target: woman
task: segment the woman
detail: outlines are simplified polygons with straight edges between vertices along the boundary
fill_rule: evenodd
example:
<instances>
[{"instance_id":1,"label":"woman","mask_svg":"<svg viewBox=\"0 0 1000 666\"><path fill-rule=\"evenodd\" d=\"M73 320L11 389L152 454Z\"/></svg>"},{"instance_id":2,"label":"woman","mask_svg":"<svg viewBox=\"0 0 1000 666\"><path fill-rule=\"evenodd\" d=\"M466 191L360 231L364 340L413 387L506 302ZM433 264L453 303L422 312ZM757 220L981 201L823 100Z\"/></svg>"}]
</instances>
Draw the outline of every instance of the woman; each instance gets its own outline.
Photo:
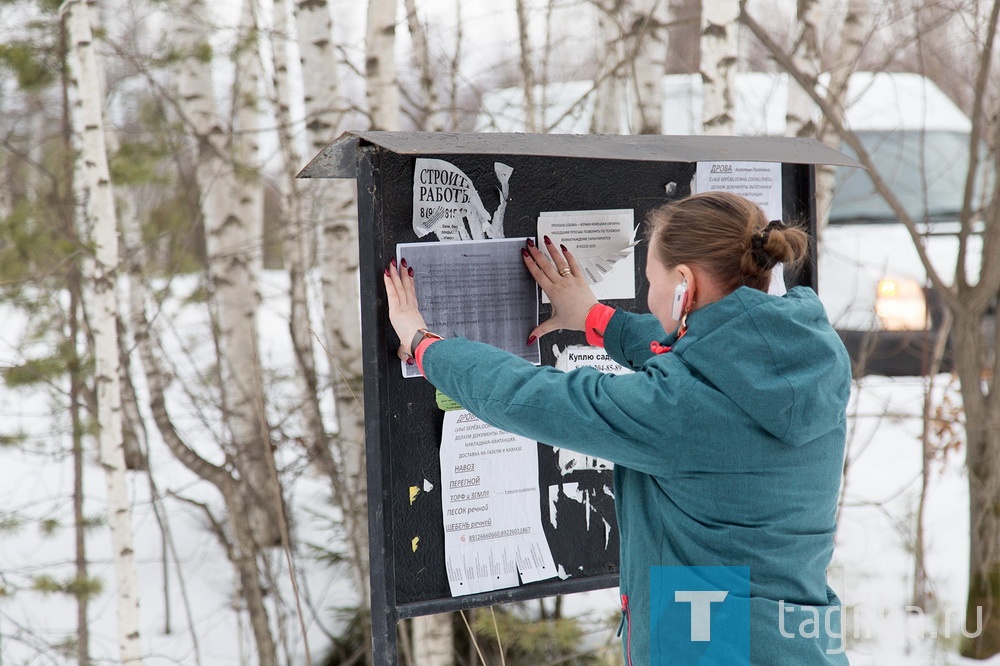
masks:
<instances>
[{"instance_id":1,"label":"woman","mask_svg":"<svg viewBox=\"0 0 1000 666\"><path fill-rule=\"evenodd\" d=\"M794 265L805 257L808 239L802 231L767 221L759 207L735 194L708 192L670 203L649 214L648 315L631 314L599 304L584 281L573 254L544 238L549 259L529 240L523 251L525 266L553 303L553 316L530 332L529 343L555 329L579 330L635 374L612 376L586 368L567 373L531 364L493 347L461 339L442 340L425 330L413 289L412 267L385 269L390 320L401 341L401 353L411 353L429 382L488 423L529 438L614 461L616 507L621 539L622 640L627 664L700 663L665 652L663 632L678 630L658 622L657 635L650 636L650 568L673 565L750 567L750 647L752 664L847 664L840 635L839 600L826 583L826 569L832 557L836 506L843 460L850 375L849 358L815 294L808 288L792 288L783 298L766 294L774 264ZM747 663L739 649L722 656L706 650L704 663Z\"/></svg>"}]
</instances>

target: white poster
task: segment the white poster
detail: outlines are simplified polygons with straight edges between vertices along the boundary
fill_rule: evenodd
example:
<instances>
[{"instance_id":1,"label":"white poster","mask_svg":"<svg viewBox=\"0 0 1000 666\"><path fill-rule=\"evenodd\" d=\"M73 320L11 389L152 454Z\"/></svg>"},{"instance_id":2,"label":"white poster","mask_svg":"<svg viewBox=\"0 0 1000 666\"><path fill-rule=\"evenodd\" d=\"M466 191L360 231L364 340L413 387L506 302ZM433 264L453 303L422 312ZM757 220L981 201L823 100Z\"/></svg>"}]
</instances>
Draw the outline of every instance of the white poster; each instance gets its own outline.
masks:
<instances>
[{"instance_id":1,"label":"white poster","mask_svg":"<svg viewBox=\"0 0 1000 666\"><path fill-rule=\"evenodd\" d=\"M494 164L499 200L498 208L491 214L487 211L472 181L461 169L446 161L437 159L416 158L413 185L413 213L412 224L414 232L421 238L434 232L440 240L479 240L489 238L504 238L504 216L509 196L509 181L513 168L498 162Z\"/></svg>"},{"instance_id":2,"label":"white poster","mask_svg":"<svg viewBox=\"0 0 1000 666\"><path fill-rule=\"evenodd\" d=\"M630 299L635 297L635 273L634 248L637 242L635 238L634 212L631 208L610 210L566 211L541 212L538 219L537 231L539 243L547 235L556 244L565 245L578 261L588 283L599 300L618 299ZM548 302L548 297L543 295L543 302Z\"/></svg>"},{"instance_id":3,"label":"white poster","mask_svg":"<svg viewBox=\"0 0 1000 666\"><path fill-rule=\"evenodd\" d=\"M538 345L527 345L528 334L538 323L538 301L536 284L524 265L521 253L525 238L455 242L422 242L397 245L397 263L405 258L414 271L415 289L421 312L429 330L445 337L460 337L486 343L512 353L535 364L541 364ZM400 363L404 377L420 377L417 366Z\"/></svg>"},{"instance_id":4,"label":"white poster","mask_svg":"<svg viewBox=\"0 0 1000 666\"><path fill-rule=\"evenodd\" d=\"M725 191L740 195L761 206L768 220L782 220L782 196L781 163L732 161L734 162L698 162L694 192Z\"/></svg>"},{"instance_id":5,"label":"white poster","mask_svg":"<svg viewBox=\"0 0 1000 666\"><path fill-rule=\"evenodd\" d=\"M602 348L586 345L571 345L561 352L555 346L553 350L556 357L555 368L565 371L570 371L583 367L591 367L603 373L614 374L628 374L634 372L630 369L621 365L609 356L607 352Z\"/></svg>"},{"instance_id":6,"label":"white poster","mask_svg":"<svg viewBox=\"0 0 1000 666\"><path fill-rule=\"evenodd\" d=\"M558 573L542 525L538 479L537 442L491 427L464 409L445 412L440 456L446 567L452 597L517 586L519 582L528 583L555 577Z\"/></svg>"}]
</instances>

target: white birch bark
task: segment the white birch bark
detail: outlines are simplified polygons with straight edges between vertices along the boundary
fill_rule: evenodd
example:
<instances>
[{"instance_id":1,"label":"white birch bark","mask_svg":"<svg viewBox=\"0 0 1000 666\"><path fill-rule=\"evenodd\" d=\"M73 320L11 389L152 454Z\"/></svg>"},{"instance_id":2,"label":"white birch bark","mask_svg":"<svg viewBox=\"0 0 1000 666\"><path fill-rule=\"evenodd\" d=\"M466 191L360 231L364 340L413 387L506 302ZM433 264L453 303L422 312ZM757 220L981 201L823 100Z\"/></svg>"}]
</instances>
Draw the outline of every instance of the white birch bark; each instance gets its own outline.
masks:
<instances>
[{"instance_id":1,"label":"white birch bark","mask_svg":"<svg viewBox=\"0 0 1000 666\"><path fill-rule=\"evenodd\" d=\"M461 112L459 104L460 78L460 65L464 40L464 35L461 0L455 0L454 11L456 19L455 40L453 56L450 60L449 93L449 103L451 127L458 127L461 120Z\"/></svg>"},{"instance_id":2,"label":"white birch bark","mask_svg":"<svg viewBox=\"0 0 1000 666\"><path fill-rule=\"evenodd\" d=\"M139 625L139 601L130 508L125 473L117 319L118 309L116 274L119 258L115 206L105 142L100 72L90 22L90 7L82 0L70 0L66 5L70 58L77 85L77 102L72 110L74 130L82 136L82 149L79 161L85 185L85 225L92 235L94 257L87 265L92 307L90 319L94 342L95 374L98 402L97 412L99 457L106 476L109 525L113 543L117 589L119 654L123 664L142 664Z\"/></svg>"},{"instance_id":3,"label":"white birch bark","mask_svg":"<svg viewBox=\"0 0 1000 666\"><path fill-rule=\"evenodd\" d=\"M701 34L701 66L703 107L702 124L704 133L712 135L730 135L734 132L735 116L735 76L738 58L738 30L740 10L739 0L703 0L702 7Z\"/></svg>"},{"instance_id":4,"label":"white birch bark","mask_svg":"<svg viewBox=\"0 0 1000 666\"><path fill-rule=\"evenodd\" d=\"M533 133L538 131L535 98L535 82L534 69L531 57L531 51L527 9L525 5L525 0L515 0L518 30L520 64L522 80L523 100L522 109L524 114L526 131Z\"/></svg>"},{"instance_id":5,"label":"white birch bark","mask_svg":"<svg viewBox=\"0 0 1000 666\"><path fill-rule=\"evenodd\" d=\"M624 83L622 73L622 69L619 65L623 59L622 28L612 8L603 3L594 3L597 14L600 37L600 66L596 72L595 83L595 108L591 128L591 133L602 134L617 134L621 132Z\"/></svg>"},{"instance_id":6,"label":"white birch bark","mask_svg":"<svg viewBox=\"0 0 1000 666\"><path fill-rule=\"evenodd\" d=\"M306 224L303 191L311 182L298 180L295 175L302 162L293 134L290 110L292 93L288 73L290 52L288 4L286 0L274 0L272 14L274 37L272 46L276 116L280 149L285 164L279 184L281 199L281 218L284 224L283 244L289 277L290 316L289 327L298 372L295 373L302 394L301 407L309 439L308 454L331 480L334 497L338 500L344 493L340 479L340 472L330 450L330 438L323 420L321 405L321 394L314 353L313 336L310 316L307 279L310 265L310 247L315 235L313 227Z\"/></svg>"},{"instance_id":7,"label":"white birch bark","mask_svg":"<svg viewBox=\"0 0 1000 666\"><path fill-rule=\"evenodd\" d=\"M237 485L244 496L249 523L260 546L271 546L280 543L279 516L281 497L275 490L272 456L261 389L263 382L258 350L256 314L259 300L255 273L259 263L260 237L255 208L254 178L238 177L236 169L255 168L254 139L228 141L229 134L217 111L209 62L205 62L209 21L204 0L190 0L181 6L175 29L176 42L185 56L179 66L177 81L179 105L198 146L196 174L200 197L200 210L204 224L214 319L219 337L220 378L225 420L232 440L228 449L243 482ZM236 119L250 125L247 135L254 135L253 121L242 107L256 91L245 89L244 101L237 100ZM235 169L231 159L234 155L245 161Z\"/></svg>"},{"instance_id":8,"label":"white birch bark","mask_svg":"<svg viewBox=\"0 0 1000 666\"><path fill-rule=\"evenodd\" d=\"M440 107L439 97L435 83L436 79L434 68L431 59L426 30L418 15L416 4L416 0L404 0L404 5L407 16L407 24L412 43L413 56L419 77L419 83L422 96L422 107L420 111L419 129L437 132L445 130L447 118Z\"/></svg>"},{"instance_id":9,"label":"white birch bark","mask_svg":"<svg viewBox=\"0 0 1000 666\"><path fill-rule=\"evenodd\" d=\"M343 105L338 93L339 78L338 73L339 65L333 47L333 28L331 10L326 0L294 0L295 28L300 59L306 122L308 157L316 155L334 139L341 122L343 114L338 107Z\"/></svg>"},{"instance_id":10,"label":"white birch bark","mask_svg":"<svg viewBox=\"0 0 1000 666\"><path fill-rule=\"evenodd\" d=\"M319 263L324 337L332 368L331 377L337 420L337 434L334 442L339 452L340 466L335 464L327 451L319 450L317 459L330 476L338 502L343 510L352 566L360 596L361 616L367 620L364 633L368 633L367 616L370 606L369 559L367 527L367 491L364 446L364 410L357 397L363 393L358 271L358 240L355 183L343 180L314 179L302 185L312 197L309 213L319 231ZM332 32L330 8L325 0L295 0L296 24L304 83L307 142L311 156L319 152L333 139L341 123L338 64L331 40ZM398 97L390 95L393 104L398 108ZM387 114L397 119L398 112ZM366 650L370 650L370 641L366 641Z\"/></svg>"},{"instance_id":11,"label":"white birch bark","mask_svg":"<svg viewBox=\"0 0 1000 666\"><path fill-rule=\"evenodd\" d=\"M367 85L367 95L372 129L385 130L399 130L399 94L394 62L395 52L396 0L369 0L367 18L365 73Z\"/></svg>"},{"instance_id":12,"label":"white birch bark","mask_svg":"<svg viewBox=\"0 0 1000 666\"><path fill-rule=\"evenodd\" d=\"M822 15L820 0L798 0L797 9L798 36L792 50L791 59L795 66L811 84L815 88L820 67L818 45L819 26ZM808 91L804 90L795 77L789 77L786 117L786 135L792 137L815 137L817 129L815 121L816 107Z\"/></svg>"},{"instance_id":13,"label":"white birch bark","mask_svg":"<svg viewBox=\"0 0 1000 666\"><path fill-rule=\"evenodd\" d=\"M837 114L838 125L843 125L848 83L851 75L856 68L869 26L871 11L870 0L848 0L847 11L844 21L839 48L830 73L830 80L825 96L831 113ZM818 222L818 230L821 235L827 224L835 185L835 168L828 165L816 165L816 203ZM827 145L839 149L841 141L833 123L820 121L817 137Z\"/></svg>"},{"instance_id":14,"label":"white birch bark","mask_svg":"<svg viewBox=\"0 0 1000 666\"><path fill-rule=\"evenodd\" d=\"M232 141L237 180L240 194L236 202L239 208L239 217L245 224L243 245L251 271L246 275L249 281L250 293L255 301L259 299L256 283L256 274L261 267L263 226L263 192L260 176L260 148L259 141L261 129L259 108L262 97L262 72L260 34L257 0L243 0L240 24L240 43L235 72L234 97L236 125Z\"/></svg>"},{"instance_id":15,"label":"white birch bark","mask_svg":"<svg viewBox=\"0 0 1000 666\"><path fill-rule=\"evenodd\" d=\"M453 632L452 617L451 613L439 614L415 617L412 621L413 633L413 663L422 666L455 666L455 653Z\"/></svg>"},{"instance_id":16,"label":"white birch bark","mask_svg":"<svg viewBox=\"0 0 1000 666\"><path fill-rule=\"evenodd\" d=\"M658 134L662 132L662 112L663 90L662 84L667 59L667 29L670 19L668 0L644 0L636 5L631 21L632 40L635 44L631 69L635 99L631 121L633 134Z\"/></svg>"}]
</instances>

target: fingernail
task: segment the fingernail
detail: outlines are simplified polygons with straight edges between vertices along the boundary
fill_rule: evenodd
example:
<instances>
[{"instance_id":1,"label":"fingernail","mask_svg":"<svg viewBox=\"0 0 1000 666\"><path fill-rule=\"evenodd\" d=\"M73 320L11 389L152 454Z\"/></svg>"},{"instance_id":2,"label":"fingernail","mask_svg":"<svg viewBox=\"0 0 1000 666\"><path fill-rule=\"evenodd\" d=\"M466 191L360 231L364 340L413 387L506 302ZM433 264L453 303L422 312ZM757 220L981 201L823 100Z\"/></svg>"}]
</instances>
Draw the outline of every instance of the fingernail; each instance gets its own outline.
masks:
<instances>
[{"instance_id":1,"label":"fingernail","mask_svg":"<svg viewBox=\"0 0 1000 666\"><path fill-rule=\"evenodd\" d=\"M408 275L411 277L415 276L414 275L414 271L412 267L409 267L408 270Z\"/></svg>"},{"instance_id":2,"label":"fingernail","mask_svg":"<svg viewBox=\"0 0 1000 666\"><path fill-rule=\"evenodd\" d=\"M401 266L404 268L408 267L407 266L407 262L405 258L404 257L401 261Z\"/></svg>"},{"instance_id":3,"label":"fingernail","mask_svg":"<svg viewBox=\"0 0 1000 666\"><path fill-rule=\"evenodd\" d=\"M550 238L546 235L543 238L544 241L546 245L552 245L552 242Z\"/></svg>"},{"instance_id":4,"label":"fingernail","mask_svg":"<svg viewBox=\"0 0 1000 666\"><path fill-rule=\"evenodd\" d=\"M560 243L560 248L563 253L568 253L568 250L566 246L561 244Z\"/></svg>"},{"instance_id":5,"label":"fingernail","mask_svg":"<svg viewBox=\"0 0 1000 666\"><path fill-rule=\"evenodd\" d=\"M394 267L396 267L397 263L395 258L392 258L391 262L391 266Z\"/></svg>"},{"instance_id":6,"label":"fingernail","mask_svg":"<svg viewBox=\"0 0 1000 666\"><path fill-rule=\"evenodd\" d=\"M534 242L531 238L527 238L526 241L527 246L530 247L535 247L535 243Z\"/></svg>"},{"instance_id":7,"label":"fingernail","mask_svg":"<svg viewBox=\"0 0 1000 666\"><path fill-rule=\"evenodd\" d=\"M531 345L536 341L537 337L534 335L530 335L526 341L526 345L530 346Z\"/></svg>"},{"instance_id":8,"label":"fingernail","mask_svg":"<svg viewBox=\"0 0 1000 666\"><path fill-rule=\"evenodd\" d=\"M387 266L384 273L386 277L390 276L390 271L388 267Z\"/></svg>"},{"instance_id":9,"label":"fingernail","mask_svg":"<svg viewBox=\"0 0 1000 666\"><path fill-rule=\"evenodd\" d=\"M529 257L529 253L526 248L521 248L521 250L522 256L526 258Z\"/></svg>"},{"instance_id":10,"label":"fingernail","mask_svg":"<svg viewBox=\"0 0 1000 666\"><path fill-rule=\"evenodd\" d=\"M411 366L415 363L415 359L411 356L406 359L406 364Z\"/></svg>"}]
</instances>

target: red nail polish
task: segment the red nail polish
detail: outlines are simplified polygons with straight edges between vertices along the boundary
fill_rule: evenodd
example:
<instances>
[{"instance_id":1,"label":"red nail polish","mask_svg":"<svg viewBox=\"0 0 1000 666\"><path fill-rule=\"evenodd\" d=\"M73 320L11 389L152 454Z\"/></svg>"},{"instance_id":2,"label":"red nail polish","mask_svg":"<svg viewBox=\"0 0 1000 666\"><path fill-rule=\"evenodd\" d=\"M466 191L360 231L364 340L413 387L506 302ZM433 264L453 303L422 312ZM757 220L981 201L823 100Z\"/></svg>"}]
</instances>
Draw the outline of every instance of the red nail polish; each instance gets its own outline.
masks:
<instances>
[{"instance_id":1,"label":"red nail polish","mask_svg":"<svg viewBox=\"0 0 1000 666\"><path fill-rule=\"evenodd\" d=\"M529 346L533 344L536 340L538 338L534 335L530 335L527 340L526 344Z\"/></svg>"},{"instance_id":2,"label":"red nail polish","mask_svg":"<svg viewBox=\"0 0 1000 666\"><path fill-rule=\"evenodd\" d=\"M392 258L391 262L391 266L394 267L396 267L397 263L395 258Z\"/></svg>"},{"instance_id":3,"label":"red nail polish","mask_svg":"<svg viewBox=\"0 0 1000 666\"><path fill-rule=\"evenodd\" d=\"M405 258L404 257L401 261L401 265L403 268L407 268L407 263Z\"/></svg>"},{"instance_id":4,"label":"red nail polish","mask_svg":"<svg viewBox=\"0 0 1000 666\"><path fill-rule=\"evenodd\" d=\"M415 362L414 358L411 356L406 359L406 364L412 366Z\"/></svg>"},{"instance_id":5,"label":"red nail polish","mask_svg":"<svg viewBox=\"0 0 1000 666\"><path fill-rule=\"evenodd\" d=\"M566 246L561 244L560 243L560 248L563 253L567 253L569 252Z\"/></svg>"},{"instance_id":6,"label":"red nail polish","mask_svg":"<svg viewBox=\"0 0 1000 666\"><path fill-rule=\"evenodd\" d=\"M530 247L534 247L535 245L534 241L530 238L527 238L526 241L527 246Z\"/></svg>"},{"instance_id":7,"label":"red nail polish","mask_svg":"<svg viewBox=\"0 0 1000 666\"><path fill-rule=\"evenodd\" d=\"M526 258L529 257L529 253L526 248L521 248L521 250L522 256Z\"/></svg>"},{"instance_id":8,"label":"red nail polish","mask_svg":"<svg viewBox=\"0 0 1000 666\"><path fill-rule=\"evenodd\" d=\"M388 267L386 267L385 272L384 271L385 276L390 276L390 271Z\"/></svg>"},{"instance_id":9,"label":"red nail polish","mask_svg":"<svg viewBox=\"0 0 1000 666\"><path fill-rule=\"evenodd\" d=\"M543 238L544 241L546 245L552 245L552 242L550 238L546 235Z\"/></svg>"},{"instance_id":10,"label":"red nail polish","mask_svg":"<svg viewBox=\"0 0 1000 666\"><path fill-rule=\"evenodd\" d=\"M408 270L408 275L412 278L414 275L414 271L412 267L409 267Z\"/></svg>"}]
</instances>

